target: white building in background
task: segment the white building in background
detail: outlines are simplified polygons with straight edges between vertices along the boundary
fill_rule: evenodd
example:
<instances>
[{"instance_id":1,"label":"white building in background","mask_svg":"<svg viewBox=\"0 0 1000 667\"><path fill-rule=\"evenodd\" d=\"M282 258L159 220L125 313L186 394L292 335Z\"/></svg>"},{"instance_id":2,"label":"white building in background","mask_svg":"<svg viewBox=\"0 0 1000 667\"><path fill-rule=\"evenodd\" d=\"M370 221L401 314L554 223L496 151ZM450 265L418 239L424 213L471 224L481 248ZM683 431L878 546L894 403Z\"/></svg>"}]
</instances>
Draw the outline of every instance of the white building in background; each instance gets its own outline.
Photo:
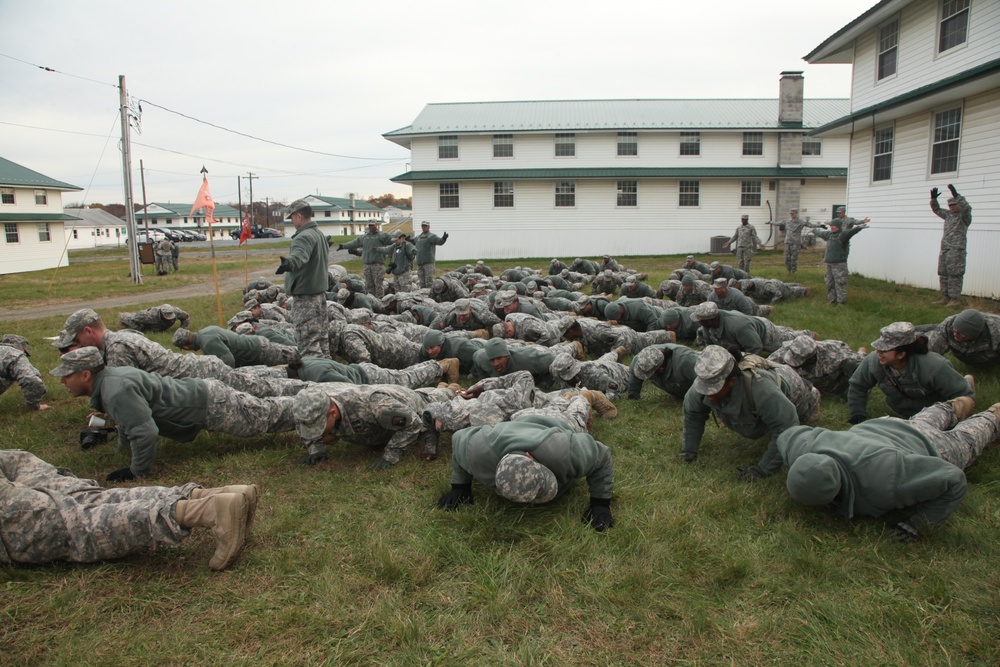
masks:
<instances>
[{"instance_id":1,"label":"white building in background","mask_svg":"<svg viewBox=\"0 0 1000 667\"><path fill-rule=\"evenodd\" d=\"M209 226L206 221L204 207L198 209L192 217L191 212L192 203L172 203L154 202L148 204L145 211L141 210L135 213L138 231L143 232L148 224L150 230L173 229L193 230L209 236ZM228 240L232 231L240 227L242 218L239 210L229 205L216 203L213 217L217 220L210 226L213 238Z\"/></svg>"},{"instance_id":2,"label":"white building in background","mask_svg":"<svg viewBox=\"0 0 1000 667\"><path fill-rule=\"evenodd\" d=\"M809 136L824 140L849 139L848 214L856 218L871 217L873 225L852 244L851 269L868 276L937 289L936 267L943 222L929 209L929 190L936 186L943 194L939 201L944 208L950 182L973 206L973 223L969 231L965 293L1000 298L1000 159L996 151L1000 137L1000 3L995 0L883 0L823 42L803 59L811 63L848 63L853 65L851 112L811 132Z\"/></svg>"},{"instance_id":3,"label":"white building in background","mask_svg":"<svg viewBox=\"0 0 1000 667\"><path fill-rule=\"evenodd\" d=\"M313 220L325 235L342 236L356 235L366 232L369 224L373 222L380 226L388 221L388 214L381 209L365 201L353 198L341 198L316 195L308 195L301 198L308 202L314 213ZM281 210L285 218L282 223L285 227L285 236L290 237L295 231L285 208Z\"/></svg>"},{"instance_id":4,"label":"white building in background","mask_svg":"<svg viewBox=\"0 0 1000 667\"><path fill-rule=\"evenodd\" d=\"M709 251L712 236L731 235L745 213L765 240L775 241L767 222L785 219L789 208L799 208L802 216L817 220L830 219L834 205L844 204L849 143L846 137L803 139L803 133L829 123L849 112L847 99L804 99L802 72L784 72L779 85L779 99L595 100L428 104L411 124L382 136L410 150L412 170L391 179L412 186L412 220L429 220L435 233L451 232L449 243L437 249L439 259L500 258L552 256L639 255Z\"/></svg>"},{"instance_id":5,"label":"white building in background","mask_svg":"<svg viewBox=\"0 0 1000 667\"><path fill-rule=\"evenodd\" d=\"M3 226L3 237L0 243L0 274L17 273L40 270L69 265L65 249L64 223L77 219L64 213L62 203L62 191L82 191L82 188L59 181L0 157L0 222Z\"/></svg>"},{"instance_id":6,"label":"white building in background","mask_svg":"<svg viewBox=\"0 0 1000 667\"><path fill-rule=\"evenodd\" d=\"M124 245L127 237L127 227L123 221L102 209L80 208L64 208L64 213L76 220L67 221L64 228L66 245L68 249L78 249L100 247L115 247Z\"/></svg>"}]
</instances>

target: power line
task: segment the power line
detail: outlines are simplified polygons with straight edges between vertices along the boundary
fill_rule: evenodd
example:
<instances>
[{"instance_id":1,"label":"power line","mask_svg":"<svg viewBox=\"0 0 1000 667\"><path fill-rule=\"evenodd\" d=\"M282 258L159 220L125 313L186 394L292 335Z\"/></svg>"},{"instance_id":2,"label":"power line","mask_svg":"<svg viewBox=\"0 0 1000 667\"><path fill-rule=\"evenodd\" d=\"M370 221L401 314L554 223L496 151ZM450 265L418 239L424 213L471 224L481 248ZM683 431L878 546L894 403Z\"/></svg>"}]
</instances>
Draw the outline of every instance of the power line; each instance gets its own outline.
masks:
<instances>
[{"instance_id":1,"label":"power line","mask_svg":"<svg viewBox=\"0 0 1000 667\"><path fill-rule=\"evenodd\" d=\"M65 72L60 71L53 68L33 63L0 52L0 56L40 69L47 72L61 74L70 77L94 83L111 87L117 90L119 85L115 84L112 84Z\"/></svg>"}]
</instances>

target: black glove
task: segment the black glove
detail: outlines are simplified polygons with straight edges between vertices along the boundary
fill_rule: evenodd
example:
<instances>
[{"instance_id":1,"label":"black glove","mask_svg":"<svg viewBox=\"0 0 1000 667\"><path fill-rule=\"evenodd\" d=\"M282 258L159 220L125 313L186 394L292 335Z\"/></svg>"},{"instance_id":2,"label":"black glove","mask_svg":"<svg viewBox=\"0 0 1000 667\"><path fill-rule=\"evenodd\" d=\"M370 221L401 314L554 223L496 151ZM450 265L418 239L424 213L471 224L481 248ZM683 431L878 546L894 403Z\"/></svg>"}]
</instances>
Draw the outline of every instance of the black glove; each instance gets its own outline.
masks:
<instances>
[{"instance_id":1,"label":"black glove","mask_svg":"<svg viewBox=\"0 0 1000 667\"><path fill-rule=\"evenodd\" d=\"M288 264L287 257L279 256L280 262L278 269L275 272L276 275L281 275L288 271L290 267Z\"/></svg>"},{"instance_id":2,"label":"black glove","mask_svg":"<svg viewBox=\"0 0 1000 667\"><path fill-rule=\"evenodd\" d=\"M820 226L821 229L827 230L829 229L828 225L822 224Z\"/></svg>"},{"instance_id":3,"label":"black glove","mask_svg":"<svg viewBox=\"0 0 1000 667\"><path fill-rule=\"evenodd\" d=\"M137 478L129 467L128 467L110 472L105 480L108 482L122 482L135 480Z\"/></svg>"},{"instance_id":4,"label":"black glove","mask_svg":"<svg viewBox=\"0 0 1000 667\"><path fill-rule=\"evenodd\" d=\"M737 468L738 472L737 479L743 481L753 482L768 476L767 473L756 464L754 464L747 466L738 466Z\"/></svg>"},{"instance_id":5,"label":"black glove","mask_svg":"<svg viewBox=\"0 0 1000 667\"><path fill-rule=\"evenodd\" d=\"M679 457L683 462L690 463L696 461L698 454L695 452L684 451L680 453Z\"/></svg>"},{"instance_id":6,"label":"black glove","mask_svg":"<svg viewBox=\"0 0 1000 667\"><path fill-rule=\"evenodd\" d=\"M472 494L472 488L471 484L452 484L452 489L440 497L438 501L438 508L449 511L453 511L457 509L459 505L474 505L474 500Z\"/></svg>"},{"instance_id":7,"label":"black glove","mask_svg":"<svg viewBox=\"0 0 1000 667\"><path fill-rule=\"evenodd\" d=\"M931 189L930 194L931 199L936 199L938 198L940 193L938 188L935 187Z\"/></svg>"},{"instance_id":8,"label":"black glove","mask_svg":"<svg viewBox=\"0 0 1000 667\"><path fill-rule=\"evenodd\" d=\"M918 536L917 530L905 522L899 522L890 527L890 533L895 540L902 542L911 542L917 540Z\"/></svg>"},{"instance_id":9,"label":"black glove","mask_svg":"<svg viewBox=\"0 0 1000 667\"><path fill-rule=\"evenodd\" d=\"M448 232L444 232L442 236L442 242L446 242L449 236Z\"/></svg>"},{"instance_id":10,"label":"black glove","mask_svg":"<svg viewBox=\"0 0 1000 667\"><path fill-rule=\"evenodd\" d=\"M393 467L393 463L388 461L383 458L375 458L370 462L369 467L371 469L381 471L388 470Z\"/></svg>"},{"instance_id":11,"label":"black glove","mask_svg":"<svg viewBox=\"0 0 1000 667\"><path fill-rule=\"evenodd\" d=\"M854 414L849 417L848 422L853 425L859 424L867 420L867 416L862 414Z\"/></svg>"},{"instance_id":12,"label":"black glove","mask_svg":"<svg viewBox=\"0 0 1000 667\"><path fill-rule=\"evenodd\" d=\"M581 518L582 522L590 524L597 532L603 532L606 528L610 528L614 526L615 522L610 509L611 499L602 499L590 497L590 506L584 513Z\"/></svg>"},{"instance_id":13,"label":"black glove","mask_svg":"<svg viewBox=\"0 0 1000 667\"><path fill-rule=\"evenodd\" d=\"M357 256L361 256L362 255L362 251L357 248L353 248L348 250L349 254L350 254Z\"/></svg>"},{"instance_id":14,"label":"black glove","mask_svg":"<svg viewBox=\"0 0 1000 667\"><path fill-rule=\"evenodd\" d=\"M344 249L344 248L343 244L339 244L341 245L338 245L337 250L340 251Z\"/></svg>"},{"instance_id":15,"label":"black glove","mask_svg":"<svg viewBox=\"0 0 1000 667\"><path fill-rule=\"evenodd\" d=\"M396 267L396 263L391 263L386 267L385 271L386 275L387 275L391 274Z\"/></svg>"},{"instance_id":16,"label":"black glove","mask_svg":"<svg viewBox=\"0 0 1000 667\"><path fill-rule=\"evenodd\" d=\"M951 192L953 197L957 197L956 198L960 196L958 192L953 185L954 184L948 184L948 187Z\"/></svg>"}]
</instances>

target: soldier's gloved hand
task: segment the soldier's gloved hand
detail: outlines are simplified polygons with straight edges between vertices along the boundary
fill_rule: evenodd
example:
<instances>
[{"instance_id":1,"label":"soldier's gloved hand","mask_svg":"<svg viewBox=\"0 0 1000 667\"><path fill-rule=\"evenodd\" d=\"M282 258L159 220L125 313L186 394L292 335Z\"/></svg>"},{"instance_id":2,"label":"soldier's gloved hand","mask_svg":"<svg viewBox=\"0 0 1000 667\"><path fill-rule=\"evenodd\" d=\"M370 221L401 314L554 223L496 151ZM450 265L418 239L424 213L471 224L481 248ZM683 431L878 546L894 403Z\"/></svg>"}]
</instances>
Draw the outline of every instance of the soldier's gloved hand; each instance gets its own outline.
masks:
<instances>
[{"instance_id":1,"label":"soldier's gloved hand","mask_svg":"<svg viewBox=\"0 0 1000 667\"><path fill-rule=\"evenodd\" d=\"M344 248L343 244L339 244L337 248L338 251L342 251Z\"/></svg>"},{"instance_id":2,"label":"soldier's gloved hand","mask_svg":"<svg viewBox=\"0 0 1000 667\"><path fill-rule=\"evenodd\" d=\"M737 468L738 472L737 479L742 481L753 482L768 476L767 473L756 464L754 464L747 466L738 466Z\"/></svg>"},{"instance_id":3,"label":"soldier's gloved hand","mask_svg":"<svg viewBox=\"0 0 1000 667\"><path fill-rule=\"evenodd\" d=\"M121 469L110 472L105 480L108 482L118 482L131 481L137 479L137 478L128 466Z\"/></svg>"},{"instance_id":4,"label":"soldier's gloved hand","mask_svg":"<svg viewBox=\"0 0 1000 667\"><path fill-rule=\"evenodd\" d=\"M288 264L287 257L279 256L280 262L279 266L275 272L276 275L281 275L288 271L291 268Z\"/></svg>"},{"instance_id":5,"label":"soldier's gloved hand","mask_svg":"<svg viewBox=\"0 0 1000 667\"><path fill-rule=\"evenodd\" d=\"M915 541L918 537L918 531L906 522L899 522L890 527L890 533L895 540L902 542L910 542Z\"/></svg>"},{"instance_id":6,"label":"soldier's gloved hand","mask_svg":"<svg viewBox=\"0 0 1000 667\"><path fill-rule=\"evenodd\" d=\"M697 452L682 451L679 456L682 462L691 463L696 461L698 455Z\"/></svg>"},{"instance_id":7,"label":"soldier's gloved hand","mask_svg":"<svg viewBox=\"0 0 1000 667\"><path fill-rule=\"evenodd\" d=\"M442 236L442 241L445 242L447 241L449 236L448 232L444 232Z\"/></svg>"},{"instance_id":8,"label":"soldier's gloved hand","mask_svg":"<svg viewBox=\"0 0 1000 667\"><path fill-rule=\"evenodd\" d=\"M453 511L457 509L459 505L474 505L474 500L472 494L472 485L471 484L452 484L451 490L442 495L438 501L438 508L449 511Z\"/></svg>"},{"instance_id":9,"label":"soldier's gloved hand","mask_svg":"<svg viewBox=\"0 0 1000 667\"><path fill-rule=\"evenodd\" d=\"M396 268L396 264L395 263L391 263L386 267L385 271L386 275L387 275L391 274L394 269Z\"/></svg>"},{"instance_id":10,"label":"soldier's gloved hand","mask_svg":"<svg viewBox=\"0 0 1000 667\"><path fill-rule=\"evenodd\" d=\"M853 425L859 424L867 420L867 415L861 414L854 414L849 417L848 422Z\"/></svg>"},{"instance_id":11,"label":"soldier's gloved hand","mask_svg":"<svg viewBox=\"0 0 1000 667\"><path fill-rule=\"evenodd\" d=\"M959 193L953 185L954 184L948 184L948 187L951 192L953 197L959 197Z\"/></svg>"},{"instance_id":12,"label":"soldier's gloved hand","mask_svg":"<svg viewBox=\"0 0 1000 667\"><path fill-rule=\"evenodd\" d=\"M380 471L388 470L392 468L394 464L388 461L383 458L375 458L370 462L369 467L370 469Z\"/></svg>"},{"instance_id":13,"label":"soldier's gloved hand","mask_svg":"<svg viewBox=\"0 0 1000 667\"><path fill-rule=\"evenodd\" d=\"M602 532L607 528L612 528L615 524L610 508L611 499L602 499L590 497L590 507L586 510L581 518L582 522L587 523L597 531Z\"/></svg>"},{"instance_id":14,"label":"soldier's gloved hand","mask_svg":"<svg viewBox=\"0 0 1000 667\"><path fill-rule=\"evenodd\" d=\"M930 190L930 195L931 199L937 199L939 196L940 192L938 188L935 187Z\"/></svg>"},{"instance_id":15,"label":"soldier's gloved hand","mask_svg":"<svg viewBox=\"0 0 1000 667\"><path fill-rule=\"evenodd\" d=\"M828 230L829 228L829 226L825 224L821 224L820 227L821 229Z\"/></svg>"}]
</instances>

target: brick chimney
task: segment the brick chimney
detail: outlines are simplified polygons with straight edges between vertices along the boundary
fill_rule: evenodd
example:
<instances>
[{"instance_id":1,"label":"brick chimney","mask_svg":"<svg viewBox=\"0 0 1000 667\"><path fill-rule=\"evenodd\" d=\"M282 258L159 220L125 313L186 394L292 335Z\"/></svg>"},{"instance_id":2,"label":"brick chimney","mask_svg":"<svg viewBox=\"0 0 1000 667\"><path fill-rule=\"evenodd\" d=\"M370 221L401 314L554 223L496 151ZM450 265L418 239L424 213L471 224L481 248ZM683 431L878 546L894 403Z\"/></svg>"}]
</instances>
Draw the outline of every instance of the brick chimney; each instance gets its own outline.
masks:
<instances>
[{"instance_id":1,"label":"brick chimney","mask_svg":"<svg viewBox=\"0 0 1000 667\"><path fill-rule=\"evenodd\" d=\"M781 75L779 87L779 115L778 120L781 125L801 125L803 118L803 106L804 84L803 71L783 71Z\"/></svg>"},{"instance_id":2,"label":"brick chimney","mask_svg":"<svg viewBox=\"0 0 1000 667\"><path fill-rule=\"evenodd\" d=\"M778 117L779 127L783 129L801 129L803 122L804 79L802 71L783 71L781 75L779 86L779 102ZM778 221L786 219L790 208L800 208L801 184L798 177L777 180L776 185L774 219ZM779 133L778 144L778 168L802 168L802 141L803 135L801 131L784 131Z\"/></svg>"}]
</instances>

